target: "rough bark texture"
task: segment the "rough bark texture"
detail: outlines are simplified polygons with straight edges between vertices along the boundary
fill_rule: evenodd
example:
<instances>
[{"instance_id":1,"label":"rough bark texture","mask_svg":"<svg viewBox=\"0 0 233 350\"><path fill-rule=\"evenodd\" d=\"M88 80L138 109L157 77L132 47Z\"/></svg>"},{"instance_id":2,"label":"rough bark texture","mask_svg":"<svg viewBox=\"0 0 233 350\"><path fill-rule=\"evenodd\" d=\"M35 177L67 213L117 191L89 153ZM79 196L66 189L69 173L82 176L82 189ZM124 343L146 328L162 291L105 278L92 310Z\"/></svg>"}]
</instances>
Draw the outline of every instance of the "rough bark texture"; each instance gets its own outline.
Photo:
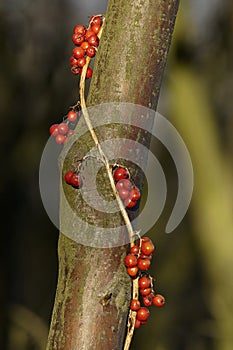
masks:
<instances>
[{"instance_id":1,"label":"rough bark texture","mask_svg":"<svg viewBox=\"0 0 233 350\"><path fill-rule=\"evenodd\" d=\"M131 282L126 273L123 261L127 247L123 246L109 249L99 249L81 245L68 238L61 233L59 241L59 276L55 302L48 341L47 350L57 349L62 350L113 350L122 349L125 333L127 316L131 290ZM101 44L96 59L94 72L87 101L89 106L105 102L129 102L153 108L157 105L162 76L170 43L179 1L175 0L110 0L106 16L106 23L101 40ZM148 146L150 140L139 130L129 128L125 130L116 127L107 129L98 134L101 137L113 137L119 132ZM68 170L74 156L81 158L93 143L87 134L83 139L74 144L64 164L63 174ZM93 213L83 202L83 211L89 221L105 221L105 215ZM70 188L65 195L74 206L81 199L77 191ZM111 220L118 225L122 222L121 215L114 215L106 220L111 224ZM100 183L100 190L103 194L108 186L107 182ZM140 180L143 176L135 170L135 176ZM66 215L61 204L61 218Z\"/></svg>"},{"instance_id":2,"label":"rough bark texture","mask_svg":"<svg viewBox=\"0 0 233 350\"><path fill-rule=\"evenodd\" d=\"M96 71L92 78L91 89L88 99L88 104L93 105L104 102L131 102L156 109L159 93L163 72L172 35L179 1L175 0L132 0L126 1L122 0L114 1L110 0L106 16L106 26L101 39L101 44L96 61Z\"/></svg>"}]
</instances>

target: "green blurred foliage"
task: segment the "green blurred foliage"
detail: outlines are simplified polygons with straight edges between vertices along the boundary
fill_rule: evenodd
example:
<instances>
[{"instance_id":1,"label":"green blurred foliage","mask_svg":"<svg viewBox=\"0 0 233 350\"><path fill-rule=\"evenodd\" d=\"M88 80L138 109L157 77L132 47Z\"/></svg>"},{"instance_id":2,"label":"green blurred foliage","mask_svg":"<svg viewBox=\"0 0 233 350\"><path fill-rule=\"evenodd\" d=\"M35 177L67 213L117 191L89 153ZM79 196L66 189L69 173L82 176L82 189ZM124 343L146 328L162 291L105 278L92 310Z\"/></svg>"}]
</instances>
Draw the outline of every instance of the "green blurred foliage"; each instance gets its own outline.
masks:
<instances>
[{"instance_id":1,"label":"green blurred foliage","mask_svg":"<svg viewBox=\"0 0 233 350\"><path fill-rule=\"evenodd\" d=\"M44 349L56 285L57 269L56 249L58 233L48 219L40 199L38 177L40 157L47 139L49 125L60 121L70 107L77 99L77 79L69 71L69 58L72 47L70 37L74 24L86 23L89 15L105 11L107 1L91 2L57 0L48 2L44 0L28 1L5 1L0 6L0 110L2 130L0 142L1 162L2 166L0 187L1 199L2 226L0 263L0 348L6 350L29 350ZM163 215L156 224L151 235L157 247L152 269L159 290L167 296L167 304L163 310L153 310L148 325L138 330L133 341L132 349L183 350L229 350L233 348L232 338L228 342L228 346L219 346L219 338L224 336L219 325L227 315L223 313L220 318L214 310L219 281L214 279L207 244L201 237L210 226L202 224L203 219L198 208L205 210L204 201L206 194L200 186L194 189L194 199L188 213L178 228L170 235L163 234L165 225L174 204L177 188L177 180L174 165L166 152L160 149L160 160L168 180L168 191L169 195ZM207 126L205 132L209 134L207 148L216 150L211 162L216 162L215 172L221 172L222 160L232 175L232 109L233 71L232 62L233 48L232 39L233 5L228 1L213 2L212 6L206 2L197 2L195 7L190 0L181 3L173 42L161 94L159 111L171 119L180 131L192 154L201 141L201 134L196 133L196 144L182 121L175 118L177 109L182 116L183 104L186 108L190 101L181 97L179 107L172 101L183 75L178 73L186 72L205 88L195 90L194 103L206 103L201 118L205 119L207 111L214 128ZM218 243L216 232L211 238L210 247L214 250ZM229 179L222 183L220 178L214 185L220 191ZM217 213L220 224L224 227L225 217ZM222 252L232 242L223 240ZM192 92L192 78L185 88ZM203 189L211 185L202 178ZM226 278L225 290L233 284ZM218 209L214 201L208 201L212 208ZM225 210L226 200L222 199L221 205ZM202 158L202 148L196 156ZM214 253L212 264L219 255ZM202 166L194 158L195 165ZM232 226L227 227L232 234ZM233 312L231 302L229 312Z\"/></svg>"}]
</instances>

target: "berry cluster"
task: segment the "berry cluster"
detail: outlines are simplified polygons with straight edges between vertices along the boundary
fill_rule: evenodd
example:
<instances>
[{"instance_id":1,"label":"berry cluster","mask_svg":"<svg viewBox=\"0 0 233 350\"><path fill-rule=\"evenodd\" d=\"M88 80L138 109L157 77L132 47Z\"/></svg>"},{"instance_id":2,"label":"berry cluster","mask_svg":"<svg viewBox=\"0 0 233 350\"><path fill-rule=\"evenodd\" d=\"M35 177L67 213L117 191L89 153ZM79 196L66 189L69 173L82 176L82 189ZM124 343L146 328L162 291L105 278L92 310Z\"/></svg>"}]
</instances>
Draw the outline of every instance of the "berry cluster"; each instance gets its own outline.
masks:
<instances>
[{"instance_id":1,"label":"berry cluster","mask_svg":"<svg viewBox=\"0 0 233 350\"><path fill-rule=\"evenodd\" d=\"M96 50L99 44L98 34L100 30L103 23L102 16L92 16L89 25L86 29L83 25L76 25L73 32L72 40L75 45L75 47L72 52L72 56L70 58L71 72L76 75L81 73L83 68L86 63L86 58L88 57L92 58L96 55ZM91 77L93 72L89 66L87 69L86 78L87 79Z\"/></svg>"},{"instance_id":2,"label":"berry cluster","mask_svg":"<svg viewBox=\"0 0 233 350\"><path fill-rule=\"evenodd\" d=\"M131 208L135 207L137 203L141 196L139 190L135 185L130 178L129 170L123 167L117 167L114 169L113 176L116 184L116 188L120 197L124 202L124 203L127 208Z\"/></svg>"},{"instance_id":3,"label":"berry cluster","mask_svg":"<svg viewBox=\"0 0 233 350\"><path fill-rule=\"evenodd\" d=\"M147 271L149 268L151 264L152 254L154 251L154 246L151 240L147 237L144 237L139 240L140 244L138 245L134 245L134 246L130 248L130 252L124 259L124 263L127 268L127 273L132 277L136 277L138 274L139 270L142 271Z\"/></svg>"},{"instance_id":4,"label":"berry cluster","mask_svg":"<svg viewBox=\"0 0 233 350\"><path fill-rule=\"evenodd\" d=\"M130 248L130 251L124 259L124 263L127 269L127 273L133 278L139 275L138 284L141 301L137 299L132 299L130 305L130 309L137 312L136 317L135 328L139 328L141 324L142 325L146 323L149 316L149 311L148 307L152 305L152 304L158 307L162 307L165 303L165 299L162 295L155 292L153 288L153 278L145 272L149 269L151 263L152 255L155 248L153 243L150 238L144 237L139 240L139 245L135 245ZM141 306L142 303L145 306Z\"/></svg>"},{"instance_id":5,"label":"berry cluster","mask_svg":"<svg viewBox=\"0 0 233 350\"><path fill-rule=\"evenodd\" d=\"M91 58L95 56L97 48L99 44L99 39L98 34L103 24L103 17L99 15L90 17L89 25L86 29L83 25L76 25L73 32L72 40L75 45L75 47L72 52L70 59L71 70L74 75L81 74L83 68L86 63L87 57ZM78 117L78 113L74 108L68 112L66 120L59 124L55 124L50 127L50 134L54 137L57 144L64 144L73 133L74 131L74 127L73 123L77 121ZM93 72L91 68L87 67L86 78L91 78Z\"/></svg>"},{"instance_id":6,"label":"berry cluster","mask_svg":"<svg viewBox=\"0 0 233 350\"><path fill-rule=\"evenodd\" d=\"M79 173L74 171L69 171L65 174L64 178L67 184L71 185L72 187L77 188L79 189L82 185L82 179Z\"/></svg>"},{"instance_id":7,"label":"berry cluster","mask_svg":"<svg viewBox=\"0 0 233 350\"><path fill-rule=\"evenodd\" d=\"M49 130L51 135L54 137L57 144L64 144L74 132L74 128L75 124L74 124L78 119L79 115L77 111L75 109L71 109L68 113L66 117L68 118L62 121L64 122L62 122L58 124L52 124Z\"/></svg>"}]
</instances>

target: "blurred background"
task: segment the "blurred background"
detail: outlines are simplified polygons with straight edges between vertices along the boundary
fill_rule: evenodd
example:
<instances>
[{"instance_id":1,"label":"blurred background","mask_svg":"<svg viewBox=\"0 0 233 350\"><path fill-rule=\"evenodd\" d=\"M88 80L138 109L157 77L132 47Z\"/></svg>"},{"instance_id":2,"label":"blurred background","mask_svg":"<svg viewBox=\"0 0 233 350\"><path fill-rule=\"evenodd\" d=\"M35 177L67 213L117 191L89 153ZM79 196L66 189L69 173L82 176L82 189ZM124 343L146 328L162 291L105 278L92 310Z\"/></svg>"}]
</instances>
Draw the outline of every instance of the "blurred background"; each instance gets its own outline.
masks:
<instances>
[{"instance_id":1,"label":"blurred background","mask_svg":"<svg viewBox=\"0 0 233 350\"><path fill-rule=\"evenodd\" d=\"M168 63L164 78L158 110L175 125L187 145L193 162L195 182L193 197L188 213L177 229L171 234L163 233L177 194L177 175L171 158L165 150L160 151L160 158L168 183L168 196L163 215L155 225L150 235L155 242L157 250L152 269L158 288L168 298L165 309L153 309L147 326L139 328L133 340L132 349L183 350L233 350L233 217L232 157L233 153L233 100L232 96L233 86L233 3L227 0L187 0L181 2ZM79 23L86 25L90 15L106 12L107 0L50 0L3 0L0 4L0 112L3 128L1 134L1 180L0 185L1 205L0 302L0 350L43 350L45 346L55 292L57 273L57 246L58 232L49 220L41 202L38 181L38 170L41 155L48 137L48 128L52 124L60 121L77 99L77 78L70 73L69 58L73 45L70 38L74 26Z\"/></svg>"}]
</instances>

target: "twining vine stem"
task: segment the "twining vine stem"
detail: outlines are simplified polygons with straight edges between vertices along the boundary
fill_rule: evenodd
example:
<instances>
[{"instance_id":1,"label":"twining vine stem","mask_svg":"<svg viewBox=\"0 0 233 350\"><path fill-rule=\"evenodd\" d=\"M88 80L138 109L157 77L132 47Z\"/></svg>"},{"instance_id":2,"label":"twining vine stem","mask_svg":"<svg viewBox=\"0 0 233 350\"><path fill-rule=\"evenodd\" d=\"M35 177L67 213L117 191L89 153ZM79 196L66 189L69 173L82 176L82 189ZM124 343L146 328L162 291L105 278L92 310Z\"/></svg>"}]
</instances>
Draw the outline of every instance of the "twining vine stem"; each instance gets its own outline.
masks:
<instances>
[{"instance_id":1,"label":"twining vine stem","mask_svg":"<svg viewBox=\"0 0 233 350\"><path fill-rule=\"evenodd\" d=\"M128 232L130 241L130 247L134 246L135 233L132 226L126 210L116 189L111 166L105 154L102 149L97 136L92 125L87 109L85 99L85 82L87 70L91 59L90 57L87 57L86 62L82 70L79 89L81 109L82 109L83 116L93 140L98 150L101 159L105 166L110 183L112 190L117 202ZM136 312L131 310L129 312L127 328L127 333L124 345L124 350L128 350L130 346L132 340L136 318ZM138 299L138 278L133 280L132 287L132 299ZM98 34L99 39L101 37L104 25L104 18L102 15L103 19L103 24L99 33Z\"/></svg>"}]
</instances>

